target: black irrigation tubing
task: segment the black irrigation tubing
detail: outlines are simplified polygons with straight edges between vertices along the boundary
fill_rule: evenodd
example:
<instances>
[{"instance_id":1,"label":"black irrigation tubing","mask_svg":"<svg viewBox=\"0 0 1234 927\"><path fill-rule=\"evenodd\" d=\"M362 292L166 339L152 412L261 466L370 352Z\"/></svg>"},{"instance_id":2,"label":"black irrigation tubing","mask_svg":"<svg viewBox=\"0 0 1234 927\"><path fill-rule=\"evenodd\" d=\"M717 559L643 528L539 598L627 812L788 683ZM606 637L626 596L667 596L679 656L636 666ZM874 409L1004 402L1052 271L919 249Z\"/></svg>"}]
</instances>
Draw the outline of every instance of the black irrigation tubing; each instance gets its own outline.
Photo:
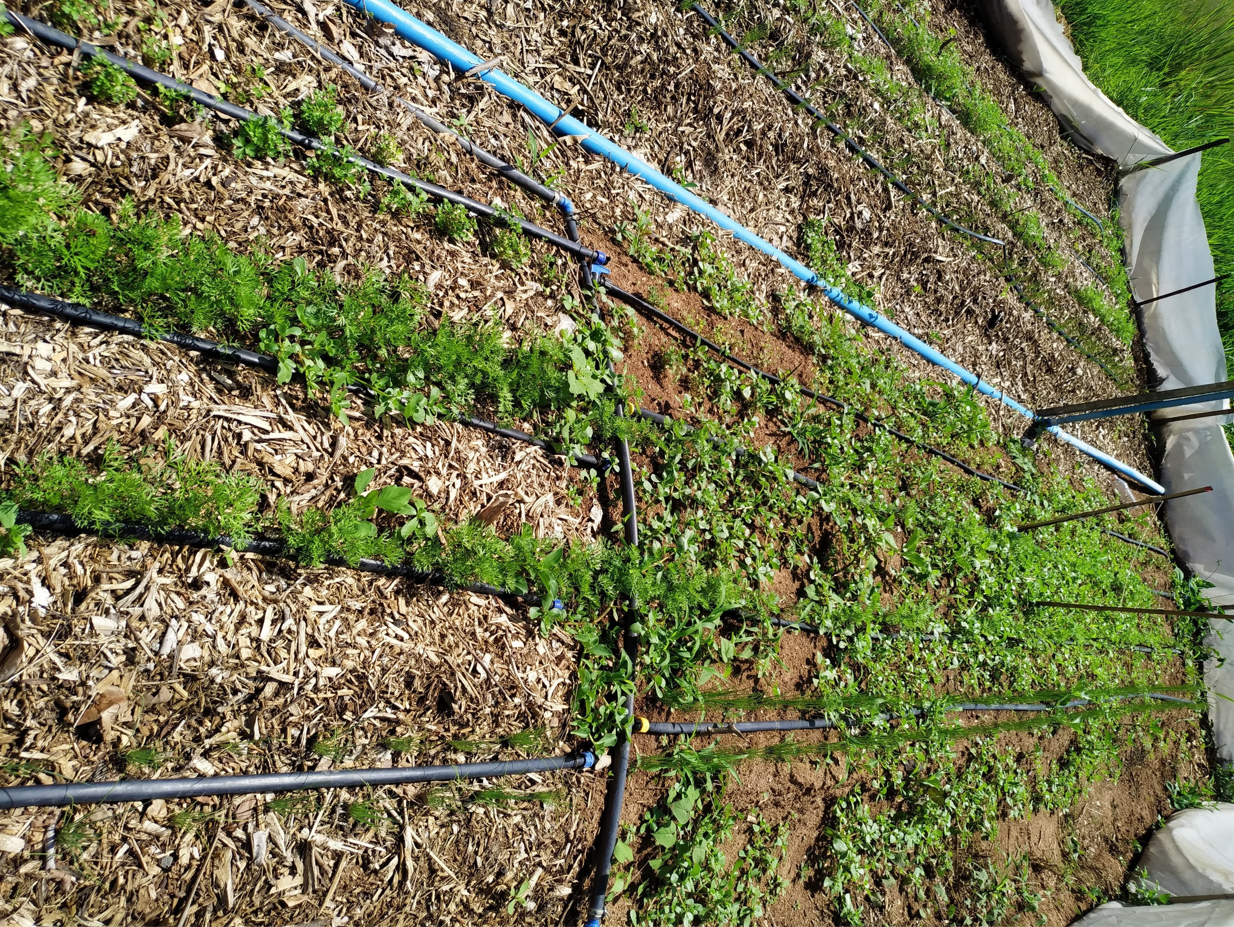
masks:
<instances>
[{"instance_id":1,"label":"black irrigation tubing","mask_svg":"<svg viewBox=\"0 0 1234 927\"><path fill-rule=\"evenodd\" d=\"M1093 267L1086 260L1076 249L1071 248L1072 253L1082 266L1088 270L1106 289L1112 293L1112 289L1108 281Z\"/></svg>"},{"instance_id":2,"label":"black irrigation tubing","mask_svg":"<svg viewBox=\"0 0 1234 927\"><path fill-rule=\"evenodd\" d=\"M703 734L746 734L775 731L834 729L838 727L837 723L824 719L791 719L767 721L737 722L654 722L644 718L636 718L635 732L657 735L693 736ZM1100 700L1080 698L1062 704L1008 703L961 703L944 709L949 713L965 713L989 711L1033 712L1047 712L1100 704ZM1139 693L1137 694L1113 696L1115 700L1134 698L1149 698L1189 707L1199 707L1194 701L1160 693ZM879 714L875 720L884 721L891 720L899 715ZM921 709L908 709L906 713L916 716L923 714Z\"/></svg>"},{"instance_id":3,"label":"black irrigation tubing","mask_svg":"<svg viewBox=\"0 0 1234 927\"><path fill-rule=\"evenodd\" d=\"M484 164L494 169L506 179L527 192L561 209L569 222L574 213L572 203L564 196L532 178L451 129L421 109L401 97L395 96L421 123L435 133L452 137L463 150ZM246 5L257 15L274 27L299 41L328 62L342 69L358 81L365 90L375 93L385 93L385 88L358 68L292 25L256 0L245 0Z\"/></svg>"},{"instance_id":4,"label":"black irrigation tubing","mask_svg":"<svg viewBox=\"0 0 1234 927\"><path fill-rule=\"evenodd\" d=\"M699 3L693 3L689 8L698 14L718 36L736 52L746 64L758 73L765 75L779 91L783 93L795 107L803 109L834 136L842 140L845 146L871 168L880 174L894 187L946 226L973 239L1003 247L1007 244L1000 239L967 229L925 201L898 177L886 168L840 128L761 63L745 49Z\"/></svg>"},{"instance_id":5,"label":"black irrigation tubing","mask_svg":"<svg viewBox=\"0 0 1234 927\"><path fill-rule=\"evenodd\" d=\"M596 758L592 753L585 751L557 757L439 766L369 768L166 779L136 779L0 788L0 809L75 805L89 803L139 802L212 796L340 788L369 788L410 783L447 782L543 773L560 770L587 769L595 766Z\"/></svg>"},{"instance_id":6,"label":"black irrigation tubing","mask_svg":"<svg viewBox=\"0 0 1234 927\"><path fill-rule=\"evenodd\" d=\"M1103 529L1102 533L1115 538L1131 545L1145 549L1166 558L1172 558L1172 556L1168 551L1161 548L1133 538L1115 531Z\"/></svg>"},{"instance_id":7,"label":"black irrigation tubing","mask_svg":"<svg viewBox=\"0 0 1234 927\"><path fill-rule=\"evenodd\" d=\"M259 120L263 118L253 111L228 102L122 57L70 36L45 24L5 9L5 14L13 24L47 43L92 56L101 56L132 77L188 95L195 103L241 121ZM499 218L517 225L525 235L542 241L582 260L603 264L607 262L607 254L590 249L524 219L502 213L493 206L377 163L358 154L352 154L347 160L387 179L419 190L435 199L463 206L470 212L485 219ZM296 145L312 151L333 150L333 146L295 130L276 126L278 132Z\"/></svg>"},{"instance_id":8,"label":"black irrigation tubing","mask_svg":"<svg viewBox=\"0 0 1234 927\"><path fill-rule=\"evenodd\" d=\"M1220 283L1229 277L1229 274L1222 274L1208 280L1172 291L1144 300L1133 300L1133 304L1140 307L1197 289Z\"/></svg>"},{"instance_id":9,"label":"black irrigation tubing","mask_svg":"<svg viewBox=\"0 0 1234 927\"><path fill-rule=\"evenodd\" d=\"M110 314L84 306L0 285L0 301L27 310L39 312L102 331L112 331L145 340L161 340L208 357L253 367L272 373L278 370L278 360L272 356L194 336L149 327L135 320ZM477 417L460 415L453 421L497 436L530 444L550 454L559 453L550 443L516 429L507 428ZM607 463L591 455L574 455L576 463L603 470Z\"/></svg>"},{"instance_id":10,"label":"black irrigation tubing","mask_svg":"<svg viewBox=\"0 0 1234 927\"><path fill-rule=\"evenodd\" d=\"M1063 195L1064 202L1078 211L1097 225L1100 230L1104 233L1105 227L1099 218L1085 209L1076 202Z\"/></svg>"},{"instance_id":11,"label":"black irrigation tubing","mask_svg":"<svg viewBox=\"0 0 1234 927\"><path fill-rule=\"evenodd\" d=\"M1010 283L1022 302L1035 314L1042 319L1051 330L1064 339L1066 343L1083 356L1093 362L1118 385L1124 381L1099 358L1090 353L1074 338L1070 335L1043 310L1034 304L1028 296L1023 287L1013 276L1005 275L1005 279Z\"/></svg>"},{"instance_id":12,"label":"black irrigation tubing","mask_svg":"<svg viewBox=\"0 0 1234 927\"><path fill-rule=\"evenodd\" d=\"M948 634L934 634L930 633L910 634L899 632L871 632L870 637L875 640L909 637L928 642L936 642L941 640L955 642L964 642L966 638L961 638ZM806 623L773 618L769 622L774 626L791 630L795 630L820 636L828 636L820 627ZM1184 653L1180 648L1154 648L1141 645L1128 645L1125 649L1137 652L1147 653L1168 652L1176 654ZM1062 644L1099 644L1103 642L1093 640L1085 641L1063 641ZM1153 591L1157 594L1173 600L1172 594ZM1023 639L1010 638L1006 640L1023 642ZM1044 641L1052 645L1060 642Z\"/></svg>"},{"instance_id":13,"label":"black irrigation tubing","mask_svg":"<svg viewBox=\"0 0 1234 927\"><path fill-rule=\"evenodd\" d=\"M895 53L894 47L884 34L867 14L862 7L855 2L855 0L851 0L853 6L861 17L890 50Z\"/></svg>"},{"instance_id":14,"label":"black irrigation tubing","mask_svg":"<svg viewBox=\"0 0 1234 927\"><path fill-rule=\"evenodd\" d=\"M29 525L36 531L67 536L90 535L133 541L148 541L171 546L183 546L212 550L227 549L264 556L285 558L289 556L285 545L278 541L256 540L238 545L227 535L212 536L197 530L172 528L160 529L134 523L108 523L97 527L81 524L65 514L21 510L16 522ZM438 585L482 595L499 597L513 600L540 599L536 594L521 595L486 583L473 583L454 586L444 574L438 571L420 571L401 565L390 565L378 560L363 558L355 565L336 557L323 561L327 565L392 577L405 578L415 583Z\"/></svg>"},{"instance_id":15,"label":"black irrigation tubing","mask_svg":"<svg viewBox=\"0 0 1234 927\"><path fill-rule=\"evenodd\" d=\"M633 308L667 325L686 337L704 346L735 366L772 383L779 384L785 382L782 378L764 371L736 357L723 348L662 311L644 299L613 284L605 283L606 291ZM873 428L882 430L930 455L935 456L957 467L967 474L988 482L993 482L1017 492L1025 492L1023 488L994 476L974 469L946 452L923 443L861 412L844 402L806 387L797 386L803 395L845 411L851 411L855 418Z\"/></svg>"}]
</instances>

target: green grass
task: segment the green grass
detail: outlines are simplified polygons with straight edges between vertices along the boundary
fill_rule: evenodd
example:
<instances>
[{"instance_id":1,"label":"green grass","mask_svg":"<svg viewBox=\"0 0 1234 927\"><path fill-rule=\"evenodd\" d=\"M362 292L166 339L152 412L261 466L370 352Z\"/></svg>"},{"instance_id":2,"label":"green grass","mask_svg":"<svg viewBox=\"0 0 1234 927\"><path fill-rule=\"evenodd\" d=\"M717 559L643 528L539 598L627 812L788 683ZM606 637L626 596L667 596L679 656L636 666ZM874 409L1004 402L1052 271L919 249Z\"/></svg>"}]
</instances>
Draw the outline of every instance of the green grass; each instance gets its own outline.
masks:
<instances>
[{"instance_id":1,"label":"green grass","mask_svg":"<svg viewBox=\"0 0 1234 927\"><path fill-rule=\"evenodd\" d=\"M1059 0L1058 5L1070 25L1071 36L1087 74L1114 102L1177 151L1234 134L1234 18L1228 5L1197 0ZM1228 146L1203 153L1197 193L1218 275L1234 273L1234 149ZM1234 357L1234 278L1218 285L1218 318L1228 356Z\"/></svg>"}]
</instances>

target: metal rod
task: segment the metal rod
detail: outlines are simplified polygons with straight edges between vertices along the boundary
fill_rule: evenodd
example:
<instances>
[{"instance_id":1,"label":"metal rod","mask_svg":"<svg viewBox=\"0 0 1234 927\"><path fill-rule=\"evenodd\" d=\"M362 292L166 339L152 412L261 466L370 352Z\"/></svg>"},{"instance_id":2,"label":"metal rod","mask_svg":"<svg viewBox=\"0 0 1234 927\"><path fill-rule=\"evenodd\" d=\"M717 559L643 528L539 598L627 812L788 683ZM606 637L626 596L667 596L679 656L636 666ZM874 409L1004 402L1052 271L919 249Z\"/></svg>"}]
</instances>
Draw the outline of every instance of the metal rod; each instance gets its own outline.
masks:
<instances>
[{"instance_id":1,"label":"metal rod","mask_svg":"<svg viewBox=\"0 0 1234 927\"><path fill-rule=\"evenodd\" d=\"M1099 605L1089 605L1051 601L1028 602L1026 607L1033 608L1046 607L1065 608L1097 612L1110 612L1134 614L1148 614L1170 616L1219 618L1229 620L1234 620L1234 615L1226 615L1221 613L1189 610L1177 610L1150 608L1146 607L1140 608Z\"/></svg>"},{"instance_id":2,"label":"metal rod","mask_svg":"<svg viewBox=\"0 0 1234 927\"><path fill-rule=\"evenodd\" d=\"M1213 491L1212 485L1205 487L1154 497L1148 499L1114 505L1098 509L1024 524L1016 527L1016 531L1027 531L1046 526L1058 524L1080 519L1144 506L1173 499L1180 498Z\"/></svg>"},{"instance_id":3,"label":"metal rod","mask_svg":"<svg viewBox=\"0 0 1234 927\"><path fill-rule=\"evenodd\" d=\"M1229 143L1230 138L1222 138L1178 152L1146 161L1140 162L1131 168L1128 173L1151 167L1159 166L1190 155L1200 153Z\"/></svg>"},{"instance_id":4,"label":"metal rod","mask_svg":"<svg viewBox=\"0 0 1234 927\"><path fill-rule=\"evenodd\" d=\"M1225 274L1214 277L1208 280L1179 289L1144 300L1132 300L1132 303L1137 306L1143 306L1197 289L1218 283L1228 278L1229 274Z\"/></svg>"},{"instance_id":5,"label":"metal rod","mask_svg":"<svg viewBox=\"0 0 1234 927\"><path fill-rule=\"evenodd\" d=\"M1151 392L1102 400L1052 407L1040 410L1036 414L1037 420L1051 426L1075 422L1130 414L1183 405L1194 405L1206 402L1234 398L1234 380L1218 382L1172 390Z\"/></svg>"},{"instance_id":6,"label":"metal rod","mask_svg":"<svg viewBox=\"0 0 1234 927\"><path fill-rule=\"evenodd\" d=\"M1227 408L1164 418L1151 420L1153 424L1158 425L1212 417L1229 415L1234 414L1234 409Z\"/></svg>"}]
</instances>

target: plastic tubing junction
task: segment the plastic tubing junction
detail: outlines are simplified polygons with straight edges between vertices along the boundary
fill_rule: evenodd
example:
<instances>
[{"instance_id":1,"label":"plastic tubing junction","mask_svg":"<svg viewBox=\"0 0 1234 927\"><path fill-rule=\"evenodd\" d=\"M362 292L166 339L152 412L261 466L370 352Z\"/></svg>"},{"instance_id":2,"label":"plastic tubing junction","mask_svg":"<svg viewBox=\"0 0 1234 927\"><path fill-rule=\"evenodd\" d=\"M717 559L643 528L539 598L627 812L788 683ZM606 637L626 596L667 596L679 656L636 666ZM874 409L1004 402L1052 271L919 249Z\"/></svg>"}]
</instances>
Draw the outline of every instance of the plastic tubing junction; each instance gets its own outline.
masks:
<instances>
[{"instance_id":1,"label":"plastic tubing junction","mask_svg":"<svg viewBox=\"0 0 1234 927\"><path fill-rule=\"evenodd\" d=\"M560 135L575 137L584 149L606 159L648 183L670 199L711 220L739 240L774 259L809 286L817 287L833 302L856 319L880 331L932 363L947 370L983 394L1002 403L1030 420L1036 419L1032 411L871 308L852 299L810 269L628 151L593 130L543 97L494 67L488 67L480 58L387 0L345 0L349 5L392 26L404 39L428 51L460 72L482 80L506 97L520 104ZM1048 430L1060 440L1157 494L1164 494L1164 488L1154 480L1053 425Z\"/></svg>"},{"instance_id":2,"label":"plastic tubing junction","mask_svg":"<svg viewBox=\"0 0 1234 927\"><path fill-rule=\"evenodd\" d=\"M3 13L15 25L47 43L90 56L101 56L132 77L186 94L202 106L242 121L259 120L263 118L253 111L228 102L115 54L74 38L45 24L7 10ZM460 205L477 216L491 219L499 213L493 206L377 163L354 153L346 159L388 179L419 190L436 199ZM607 263L607 254L590 249L524 219L502 213L503 220L517 224L524 234L543 241L580 259L602 265ZM295 144L313 151L331 150L331 145L292 129L275 126L279 133Z\"/></svg>"},{"instance_id":3,"label":"plastic tubing junction","mask_svg":"<svg viewBox=\"0 0 1234 927\"><path fill-rule=\"evenodd\" d=\"M258 368L270 373L278 372L278 360L272 356L190 335L149 328L140 322L38 294L21 291L0 285L0 301L26 310L39 312L99 330L116 332L145 340L161 340L208 357ZM551 444L519 430L503 427L484 419L461 415L455 420L460 424L478 429L493 435L534 445L549 454L558 453ZM574 455L574 461L585 466L605 470L607 463L591 455Z\"/></svg>"},{"instance_id":4,"label":"plastic tubing junction","mask_svg":"<svg viewBox=\"0 0 1234 927\"><path fill-rule=\"evenodd\" d=\"M102 803L127 802L331 788L363 788L410 783L454 781L539 773L558 770L592 768L597 760L591 752L584 752L565 756L513 761L439 766L372 768L206 777L74 783L0 788L0 809Z\"/></svg>"}]
</instances>

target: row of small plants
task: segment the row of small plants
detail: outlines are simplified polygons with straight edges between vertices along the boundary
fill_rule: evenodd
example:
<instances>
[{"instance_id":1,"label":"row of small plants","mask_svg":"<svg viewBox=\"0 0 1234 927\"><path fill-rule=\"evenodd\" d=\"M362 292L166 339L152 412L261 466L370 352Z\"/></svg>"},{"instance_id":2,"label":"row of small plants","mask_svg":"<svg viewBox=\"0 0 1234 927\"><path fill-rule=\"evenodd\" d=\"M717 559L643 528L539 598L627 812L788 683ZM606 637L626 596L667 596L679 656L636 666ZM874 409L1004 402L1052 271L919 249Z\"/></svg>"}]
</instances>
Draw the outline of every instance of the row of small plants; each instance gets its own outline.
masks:
<instances>
[{"instance_id":1,"label":"row of small plants","mask_svg":"<svg viewBox=\"0 0 1234 927\"><path fill-rule=\"evenodd\" d=\"M572 412L552 417L565 449L575 448L622 426L613 414L614 402L594 402L616 385L608 372L608 361L620 353L600 319L581 315L578 330L556 337L528 331L512 341L497 323L436 321L425 286L405 275L390 277L374 271L357 283L342 282L329 270L310 268L303 258L278 260L262 252L240 253L211 233L184 234L179 218L140 213L126 200L111 219L80 206L75 188L57 179L49 161L55 154L48 139L19 126L7 140L4 171L0 176L0 271L20 286L142 320L156 330L179 330L252 346L278 358L280 383L302 376L310 393L324 394L336 414L341 414L358 388L371 397L377 415L394 414L417 424L442 416L483 412L505 421L536 419L541 412Z\"/></svg>"},{"instance_id":2,"label":"row of small plants","mask_svg":"<svg viewBox=\"0 0 1234 927\"><path fill-rule=\"evenodd\" d=\"M690 801L691 789L721 792L742 763L849 756L855 787L833 810L826 833L800 873L807 886L829 898L837 917L848 923L879 922L879 906L892 896L937 919L997 923L1038 906L1042 894L1024 862L984 856L1001 820L1071 810L1097 781L1118 777L1121 750L1178 748L1182 739L1156 715L1176 707L1135 698L1158 687L1164 659L1187 679L1178 694L1196 691L1195 659L1205 654L1198 622L1026 609L1033 599L1158 605L1143 575L1148 556L1101 532L1107 526L1160 542L1149 517L1074 522L1043 533L1020 534L1013 527L1042 515L1096 507L1107 502L1095 483L1025 454L1016 442L1000 443L970 392L916 379L828 305L789 292L762 303L706 232L675 246L656 242L644 213L616 231L634 260L679 289L692 289L717 313L789 338L815 358L818 375L801 383L875 413L906 433L1026 488L1022 494L964 475L946 462L914 453L889 434L864 428L851 415L807 400L792 379L778 386L735 369L684 339L651 359L660 374L679 387L691 424L660 432L642 479L644 544L656 551L742 572L764 586L789 571L797 591L781 597L785 611L822 629L812 694L778 698L774 681L777 629L750 625L701 648L695 635L672 643L694 677L674 680L667 671L674 648L644 648L640 670L647 693L690 717L739 719L745 711L804 712L843 721L839 741L787 741L767 747L697 744L639 757L638 768L673 776L666 795L619 847L617 887L630 887L640 919L665 924L691 910L725 925L752 922L753 899L775 900L779 856L748 872L739 860L710 864L732 821L719 798L709 806ZM965 727L944 709L957 701L1022 700L1058 704L1080 694L1096 700L1096 708ZM1048 760L1041 742L1026 752L1008 752L999 736L1024 730L1075 735L1063 754ZM740 354L750 347L713 317L680 319ZM821 228L810 226L816 252L840 280L846 271ZM726 690L725 678L750 671L765 675L764 692ZM752 846L765 846L772 829L756 814L744 830ZM789 466L821 480L816 491L792 482ZM1176 577L1180 606L1187 607L1196 590ZM904 753L922 754L915 775L905 775ZM756 434L780 434L775 446L757 447ZM971 697L1012 688L1028 695ZM736 457L739 442L755 452Z\"/></svg>"},{"instance_id":3,"label":"row of small plants","mask_svg":"<svg viewBox=\"0 0 1234 927\"><path fill-rule=\"evenodd\" d=\"M1127 360L1094 335L1070 306L1060 305L1056 295L1039 280L1072 263L1072 257L1052 246L1038 214L1021 203L1021 196L1033 194L1039 181L1066 200L1066 193L1040 153L1008 121L971 72L945 40L934 39L928 29L900 16L905 30L913 31L914 43L897 34L893 37L898 51L912 64L918 57L933 54L922 43L940 46L949 80L938 88L932 71L913 72L931 92L956 104L958 118L992 151L1002 166L997 173L967 159L953 167L964 177L966 188L977 193L1003 220L1025 248L1010 254L1010 264L999 271L1016 277L1033 303L1046 308L1085 351L1125 369ZM793 7L794 20L807 27L815 43L829 53L841 55L886 106L885 113L919 138L937 141L945 161L950 157L946 137L924 91L894 79L884 58L858 51L841 20L827 7L802 0ZM1108 294L1097 281L1070 289L1070 296L1122 342L1129 345L1136 333L1129 308L1130 294L1119 257L1121 247L1115 215L1104 230L1096 231L1097 244L1088 246L1078 235L1070 246L1087 250L1086 259L1108 282ZM766 66L791 83L813 73L808 49L792 43L779 44L760 54L759 46L773 36L771 28L760 22L739 34L742 46L750 45ZM881 140L880 130L867 124L868 114L845 116L844 100L836 99L819 105L867 147ZM921 161L902 151L876 152L891 170L922 190L930 188L932 178L922 172ZM938 203L962 222L978 221L961 201ZM725 19L732 27L745 17L739 11ZM826 84L814 82L810 90L826 94ZM980 245L973 245L977 254L988 257ZM953 85L967 88L947 95Z\"/></svg>"}]
</instances>

